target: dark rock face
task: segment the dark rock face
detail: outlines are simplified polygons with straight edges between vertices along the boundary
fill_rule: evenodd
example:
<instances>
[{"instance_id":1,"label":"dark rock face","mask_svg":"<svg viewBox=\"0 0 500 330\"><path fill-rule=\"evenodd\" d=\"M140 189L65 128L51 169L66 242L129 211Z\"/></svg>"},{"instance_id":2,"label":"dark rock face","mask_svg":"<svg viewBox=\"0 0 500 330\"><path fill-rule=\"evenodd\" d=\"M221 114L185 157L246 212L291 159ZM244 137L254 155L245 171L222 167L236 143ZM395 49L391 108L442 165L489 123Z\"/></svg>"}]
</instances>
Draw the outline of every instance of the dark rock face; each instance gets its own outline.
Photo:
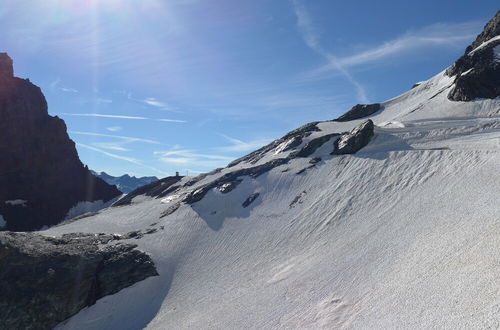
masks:
<instances>
[{"instance_id":1,"label":"dark rock face","mask_svg":"<svg viewBox=\"0 0 500 330\"><path fill-rule=\"evenodd\" d=\"M64 235L60 238L51 238L32 233L1 232L0 237L0 322L2 329L34 329L38 330L51 329L59 323L73 315L83 308L91 305L104 296L113 294L137 282L149 277L158 275L153 263L148 255L135 249L135 245L125 244L109 244L116 239L113 235L73 234Z\"/></svg>"},{"instance_id":2,"label":"dark rock face","mask_svg":"<svg viewBox=\"0 0 500 330\"><path fill-rule=\"evenodd\" d=\"M64 219L69 209L81 201L108 201L121 194L116 188L91 175L90 171L79 161L74 142L69 139L64 121L48 115L47 103L40 89L26 80L12 76L12 60L5 54L0 54L0 188L0 214L6 222L4 229L15 231L25 231L36 230L45 225L54 225ZM23 204L13 205L6 201L23 200Z\"/></svg>"},{"instance_id":3,"label":"dark rock face","mask_svg":"<svg viewBox=\"0 0 500 330\"><path fill-rule=\"evenodd\" d=\"M367 120L362 123L354 128L350 133L343 134L339 139L335 141L334 146L334 150L332 154L342 155L343 154L353 154L357 152L367 145L371 140L374 135L374 125L371 120Z\"/></svg>"},{"instance_id":4,"label":"dark rock face","mask_svg":"<svg viewBox=\"0 0 500 330\"><path fill-rule=\"evenodd\" d=\"M136 189L119 200L112 205L115 206L120 206L127 205L131 204L132 199L140 195L144 195L152 197L162 197L165 195L180 187L173 185L179 181L184 177L180 176L171 176L162 179L140 187Z\"/></svg>"},{"instance_id":5,"label":"dark rock face","mask_svg":"<svg viewBox=\"0 0 500 330\"><path fill-rule=\"evenodd\" d=\"M449 99L455 101L470 101L479 98L487 98L492 99L500 96L500 61L495 59L494 48L500 45L500 40L492 41L478 49L483 43L500 34L500 10L493 19L486 25L484 30L466 50L464 55L457 60L446 72L447 76L456 76L453 88L448 95Z\"/></svg>"},{"instance_id":6,"label":"dark rock face","mask_svg":"<svg viewBox=\"0 0 500 330\"><path fill-rule=\"evenodd\" d=\"M342 122L354 120L359 119L366 117L375 113L381 109L381 105L377 103L378 104L358 104L353 107L347 112L341 116L334 120L335 121Z\"/></svg>"},{"instance_id":7,"label":"dark rock face","mask_svg":"<svg viewBox=\"0 0 500 330\"><path fill-rule=\"evenodd\" d=\"M474 42L466 48L465 54L467 54L471 51L479 46L483 43L487 41L496 36L500 35L500 9L496 14L485 26L482 32L478 36Z\"/></svg>"},{"instance_id":8,"label":"dark rock face","mask_svg":"<svg viewBox=\"0 0 500 330\"><path fill-rule=\"evenodd\" d=\"M122 192L127 194L143 186L159 180L156 176L147 177L140 177L130 176L127 174L118 177L112 176L104 172L99 173L92 171L95 176L100 178L110 185L115 185Z\"/></svg>"}]
</instances>

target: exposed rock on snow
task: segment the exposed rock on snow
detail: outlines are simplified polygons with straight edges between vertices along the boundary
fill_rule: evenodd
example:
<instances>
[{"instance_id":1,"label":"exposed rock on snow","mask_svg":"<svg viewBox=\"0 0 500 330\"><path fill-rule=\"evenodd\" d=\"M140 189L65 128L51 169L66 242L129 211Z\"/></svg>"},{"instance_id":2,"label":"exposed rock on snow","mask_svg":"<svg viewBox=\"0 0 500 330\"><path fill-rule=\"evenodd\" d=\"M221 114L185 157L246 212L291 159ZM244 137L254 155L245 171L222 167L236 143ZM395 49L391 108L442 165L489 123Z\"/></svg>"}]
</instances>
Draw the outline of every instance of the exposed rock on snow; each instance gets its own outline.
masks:
<instances>
[{"instance_id":1,"label":"exposed rock on snow","mask_svg":"<svg viewBox=\"0 0 500 330\"><path fill-rule=\"evenodd\" d=\"M134 244L109 244L102 247L99 244L106 244L114 240L113 235L72 234L64 235L60 238L52 238L30 233L1 232L0 237L0 318L3 329L51 329L60 322L73 315L83 308L94 304L96 300L119 291L148 277L158 275L153 263L148 255L136 249Z\"/></svg>"},{"instance_id":2,"label":"exposed rock on snow","mask_svg":"<svg viewBox=\"0 0 500 330\"><path fill-rule=\"evenodd\" d=\"M307 137L313 132L317 132L321 130L317 126L318 122L311 122L303 126L288 133L280 139L276 140L254 152L253 152L230 163L227 167L232 167L243 162L246 162L254 164L258 162L265 155L270 151L277 148L282 152L292 149L300 145L305 137ZM280 146L285 146L284 148L280 148Z\"/></svg>"},{"instance_id":3,"label":"exposed rock on snow","mask_svg":"<svg viewBox=\"0 0 500 330\"><path fill-rule=\"evenodd\" d=\"M324 144L334 137L340 136L340 134L338 133L334 133L325 135L322 136L314 139L308 142L300 151L292 153L291 157L307 157L311 155L319 148Z\"/></svg>"},{"instance_id":4,"label":"exposed rock on snow","mask_svg":"<svg viewBox=\"0 0 500 330\"><path fill-rule=\"evenodd\" d=\"M242 204L242 207L245 208L249 206L258 198L260 194L258 193L254 193L248 197Z\"/></svg>"},{"instance_id":5,"label":"exposed rock on snow","mask_svg":"<svg viewBox=\"0 0 500 330\"><path fill-rule=\"evenodd\" d=\"M237 179L232 181L226 182L220 185L218 188L219 191L224 194L228 193L237 187L242 181L241 179Z\"/></svg>"},{"instance_id":6,"label":"exposed rock on snow","mask_svg":"<svg viewBox=\"0 0 500 330\"><path fill-rule=\"evenodd\" d=\"M358 104L356 105L347 112L341 116L334 120L341 122L354 120L363 118L371 115L375 113L381 109L381 105L377 103L375 104Z\"/></svg>"},{"instance_id":7,"label":"exposed rock on snow","mask_svg":"<svg viewBox=\"0 0 500 330\"><path fill-rule=\"evenodd\" d=\"M332 154L342 155L343 154L353 154L357 152L367 145L370 141L374 134L374 125L372 120L367 120L362 123L356 127L349 133L343 134L339 139L335 141L334 146L334 150Z\"/></svg>"},{"instance_id":8,"label":"exposed rock on snow","mask_svg":"<svg viewBox=\"0 0 500 330\"><path fill-rule=\"evenodd\" d=\"M446 72L450 76L456 76L454 83L454 87L450 92L448 96L450 100L459 101L470 101L479 98L487 98L492 99L500 96L500 63L496 61L494 49L500 45L500 10L495 17L486 25L485 29L467 49L464 55L457 60Z\"/></svg>"},{"instance_id":9,"label":"exposed rock on snow","mask_svg":"<svg viewBox=\"0 0 500 330\"><path fill-rule=\"evenodd\" d=\"M315 164L321 161L323 159L320 157L316 157L312 158L309 162L311 164Z\"/></svg>"},{"instance_id":10,"label":"exposed rock on snow","mask_svg":"<svg viewBox=\"0 0 500 330\"><path fill-rule=\"evenodd\" d=\"M7 229L17 231L29 231L56 224L63 220L70 208L81 201L109 200L121 194L116 188L93 176L90 171L79 161L74 142L69 139L64 121L48 114L47 101L39 88L28 81L13 76L12 60L4 53L0 53L0 188L0 212L7 222ZM17 199L29 200L25 207L4 202Z\"/></svg>"},{"instance_id":11,"label":"exposed rock on snow","mask_svg":"<svg viewBox=\"0 0 500 330\"><path fill-rule=\"evenodd\" d=\"M465 53L469 53L484 43L493 38L500 35L500 9L496 14L485 26L482 32L479 34L474 42L466 48Z\"/></svg>"},{"instance_id":12,"label":"exposed rock on snow","mask_svg":"<svg viewBox=\"0 0 500 330\"><path fill-rule=\"evenodd\" d=\"M280 166L287 163L290 160L287 158L279 158L264 164L253 167L245 168L228 173L213 181L209 183L204 185L188 194L183 201L188 204L192 204L199 201L212 189L223 185L227 183L233 182L242 176L249 176L253 178L256 178L278 166Z\"/></svg>"},{"instance_id":13,"label":"exposed rock on snow","mask_svg":"<svg viewBox=\"0 0 500 330\"><path fill-rule=\"evenodd\" d=\"M142 195L153 197L162 197L164 192L170 193L169 188L180 181L184 177L180 176L171 176L162 179L140 187L126 195L113 204L113 206L118 206L129 205L135 197Z\"/></svg>"}]
</instances>

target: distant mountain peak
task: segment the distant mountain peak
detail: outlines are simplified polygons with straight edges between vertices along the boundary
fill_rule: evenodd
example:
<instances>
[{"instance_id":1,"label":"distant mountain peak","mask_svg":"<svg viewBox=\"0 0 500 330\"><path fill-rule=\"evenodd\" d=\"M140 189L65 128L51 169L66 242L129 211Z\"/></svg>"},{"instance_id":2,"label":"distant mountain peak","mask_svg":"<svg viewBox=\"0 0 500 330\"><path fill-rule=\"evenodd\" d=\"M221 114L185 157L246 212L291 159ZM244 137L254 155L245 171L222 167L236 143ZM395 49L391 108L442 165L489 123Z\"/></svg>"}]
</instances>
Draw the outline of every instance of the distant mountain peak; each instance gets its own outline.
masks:
<instances>
[{"instance_id":1,"label":"distant mountain peak","mask_svg":"<svg viewBox=\"0 0 500 330\"><path fill-rule=\"evenodd\" d=\"M148 184L159 180L156 176L145 177L140 177L130 176L129 174L125 174L120 176L113 176L103 171L99 172L91 171L95 176L100 178L109 184L115 185L120 191L124 193L128 193L138 188Z\"/></svg>"}]
</instances>

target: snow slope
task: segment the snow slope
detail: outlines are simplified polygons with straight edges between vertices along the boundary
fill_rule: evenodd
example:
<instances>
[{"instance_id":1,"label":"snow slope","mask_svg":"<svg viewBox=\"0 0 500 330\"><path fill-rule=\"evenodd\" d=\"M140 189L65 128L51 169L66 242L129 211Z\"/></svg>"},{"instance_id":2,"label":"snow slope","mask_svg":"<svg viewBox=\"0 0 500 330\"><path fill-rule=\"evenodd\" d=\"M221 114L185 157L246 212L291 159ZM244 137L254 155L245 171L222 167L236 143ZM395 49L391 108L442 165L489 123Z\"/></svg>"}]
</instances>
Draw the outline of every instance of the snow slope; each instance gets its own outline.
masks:
<instances>
[{"instance_id":1,"label":"snow slope","mask_svg":"<svg viewBox=\"0 0 500 330\"><path fill-rule=\"evenodd\" d=\"M130 241L152 255L160 274L103 299L60 325L58 329L262 329L270 328L427 329L496 329L500 327L500 202L500 99L451 102L446 97L454 82L443 72L398 97L383 103L380 111L370 117L377 126L371 143L355 155L332 156L333 138L306 158L296 158L257 177L241 176L242 182L226 195L213 188L199 201L191 205L183 203L175 212L162 218L162 213L192 191L228 173L285 157L315 138L331 133L348 131L364 120L318 123L319 129L292 150L284 151L289 140L269 151L253 164L246 161L212 174L163 198L139 196L128 206L112 207L86 218L41 232L45 235L57 236L69 232L121 233L156 228L157 232ZM246 209L241 204L254 193L260 194ZM313 168L309 161L315 157L322 158Z\"/></svg>"}]
</instances>

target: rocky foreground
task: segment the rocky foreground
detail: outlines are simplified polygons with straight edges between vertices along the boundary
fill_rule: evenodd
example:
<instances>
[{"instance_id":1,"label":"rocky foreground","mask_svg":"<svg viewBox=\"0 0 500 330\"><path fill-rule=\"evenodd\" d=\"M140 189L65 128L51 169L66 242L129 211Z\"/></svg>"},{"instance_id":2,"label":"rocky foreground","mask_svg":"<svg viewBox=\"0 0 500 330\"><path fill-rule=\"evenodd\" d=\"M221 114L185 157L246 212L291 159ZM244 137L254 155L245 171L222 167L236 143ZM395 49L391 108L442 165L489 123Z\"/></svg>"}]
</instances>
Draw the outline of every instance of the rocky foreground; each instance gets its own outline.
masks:
<instances>
[{"instance_id":1,"label":"rocky foreground","mask_svg":"<svg viewBox=\"0 0 500 330\"><path fill-rule=\"evenodd\" d=\"M75 314L83 308L94 304L98 299L116 292L148 277L158 275L153 262L147 254L135 249L136 245L119 243L122 237L118 235L100 234L70 234L57 238L46 237L32 233L1 232L0 237L0 317L2 329L34 329L38 330L51 329L62 321Z\"/></svg>"}]
</instances>

